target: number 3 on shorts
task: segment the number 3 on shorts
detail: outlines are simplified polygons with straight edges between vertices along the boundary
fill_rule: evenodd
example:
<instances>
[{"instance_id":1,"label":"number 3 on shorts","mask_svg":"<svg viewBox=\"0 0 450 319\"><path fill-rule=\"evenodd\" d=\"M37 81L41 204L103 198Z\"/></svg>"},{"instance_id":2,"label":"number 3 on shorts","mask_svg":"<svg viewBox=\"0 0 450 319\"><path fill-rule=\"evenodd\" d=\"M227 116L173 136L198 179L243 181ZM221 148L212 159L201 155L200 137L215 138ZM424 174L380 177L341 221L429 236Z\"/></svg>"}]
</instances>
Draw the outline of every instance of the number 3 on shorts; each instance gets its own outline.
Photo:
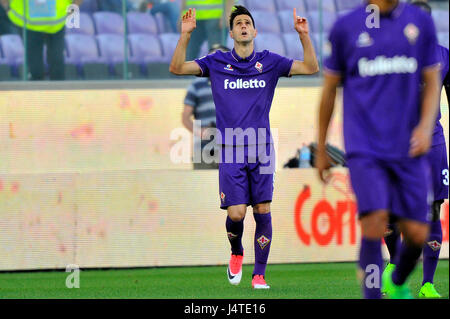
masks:
<instances>
[{"instance_id":1,"label":"number 3 on shorts","mask_svg":"<svg viewBox=\"0 0 450 319\"><path fill-rule=\"evenodd\" d=\"M444 169L443 171L442 169L442 175L444 176L443 180L443 184L446 186L449 186L449 171L448 169Z\"/></svg>"}]
</instances>

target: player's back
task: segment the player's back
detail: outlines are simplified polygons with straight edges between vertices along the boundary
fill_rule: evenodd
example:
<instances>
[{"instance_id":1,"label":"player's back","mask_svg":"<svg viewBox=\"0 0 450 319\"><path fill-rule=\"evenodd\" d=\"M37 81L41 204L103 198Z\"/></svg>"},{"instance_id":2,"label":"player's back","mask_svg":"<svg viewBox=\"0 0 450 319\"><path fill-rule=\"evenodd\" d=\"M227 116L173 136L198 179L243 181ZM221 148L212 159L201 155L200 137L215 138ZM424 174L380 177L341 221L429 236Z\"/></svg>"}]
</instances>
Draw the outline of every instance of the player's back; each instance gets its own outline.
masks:
<instances>
[{"instance_id":1,"label":"player's back","mask_svg":"<svg viewBox=\"0 0 450 319\"><path fill-rule=\"evenodd\" d=\"M400 2L394 10L387 14L381 14L378 26L369 27L372 22L364 4L337 20L330 34L330 40L333 52L324 65L332 72L339 72L343 78L344 92L344 134L347 153L363 153L385 158L400 158L407 157L411 132L418 123L420 115L420 91L423 68L437 64L434 48L437 42L433 22L429 16L416 7Z\"/></svg>"}]
</instances>

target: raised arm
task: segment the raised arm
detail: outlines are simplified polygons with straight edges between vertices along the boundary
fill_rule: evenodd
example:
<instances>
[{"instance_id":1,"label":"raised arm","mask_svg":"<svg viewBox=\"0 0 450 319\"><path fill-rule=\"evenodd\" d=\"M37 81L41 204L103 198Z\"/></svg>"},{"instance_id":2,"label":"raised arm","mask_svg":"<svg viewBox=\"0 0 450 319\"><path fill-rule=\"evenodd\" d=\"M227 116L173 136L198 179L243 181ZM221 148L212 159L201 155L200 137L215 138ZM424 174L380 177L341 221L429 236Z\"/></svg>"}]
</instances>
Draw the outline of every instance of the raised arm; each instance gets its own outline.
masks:
<instances>
[{"instance_id":1,"label":"raised arm","mask_svg":"<svg viewBox=\"0 0 450 319\"><path fill-rule=\"evenodd\" d=\"M181 29L181 34L172 58L169 69L170 72L177 75L201 75L201 69L195 61L186 61L186 52L189 41L192 33L196 27L195 9L190 9L182 16Z\"/></svg>"},{"instance_id":2,"label":"raised arm","mask_svg":"<svg viewBox=\"0 0 450 319\"><path fill-rule=\"evenodd\" d=\"M337 88L341 80L341 76L336 74L325 73L322 93L319 110L318 137L318 145L315 163L315 165L318 170L319 177L323 182L327 182L327 178L326 173L330 167L330 162L326 150L326 142L328 129L334 109Z\"/></svg>"},{"instance_id":3,"label":"raised arm","mask_svg":"<svg viewBox=\"0 0 450 319\"><path fill-rule=\"evenodd\" d=\"M304 53L304 61L294 60L291 68L290 75L300 75L302 74L307 75L316 73L319 71L319 67L314 47L311 40L309 36L309 28L307 20L304 18L297 16L296 8L293 9L294 22L294 26L299 35L300 40L302 44Z\"/></svg>"}]
</instances>

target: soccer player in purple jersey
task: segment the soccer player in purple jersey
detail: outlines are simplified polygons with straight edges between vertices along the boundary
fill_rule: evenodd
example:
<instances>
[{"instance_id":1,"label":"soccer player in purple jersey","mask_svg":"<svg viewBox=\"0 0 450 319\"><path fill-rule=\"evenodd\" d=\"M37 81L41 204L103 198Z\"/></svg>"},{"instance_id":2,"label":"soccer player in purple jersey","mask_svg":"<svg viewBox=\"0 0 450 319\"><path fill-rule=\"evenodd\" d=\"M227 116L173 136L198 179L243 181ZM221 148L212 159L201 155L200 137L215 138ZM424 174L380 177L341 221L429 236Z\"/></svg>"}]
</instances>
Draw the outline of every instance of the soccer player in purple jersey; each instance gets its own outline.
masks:
<instances>
[{"instance_id":1,"label":"soccer player in purple jersey","mask_svg":"<svg viewBox=\"0 0 450 319\"><path fill-rule=\"evenodd\" d=\"M430 148L437 114L440 91L439 62L436 52L437 44L436 31L431 17L417 7L395 0L370 0L337 20L329 35L331 54L324 64L325 72L319 115L318 150L316 162L320 179L327 182L329 163L325 148L328 128L333 111L337 87L341 82L343 86L343 117L344 139L351 182L356 196L362 233L359 258L359 264L361 276L364 298L381 298L381 280L390 298L413 298L405 282L415 267L428 235L431 192L428 160L425 155ZM392 272L385 272L381 279L383 264L381 245L390 214L396 217L398 226L405 237L396 256L396 269ZM379 24L374 23L373 14L379 10Z\"/></svg>"},{"instance_id":2,"label":"soccer player in purple jersey","mask_svg":"<svg viewBox=\"0 0 450 319\"><path fill-rule=\"evenodd\" d=\"M213 96L216 107L216 122L217 126L216 141L221 147L221 161L219 165L219 185L220 207L227 210L226 229L231 248L231 256L227 272L229 283L236 285L241 282L243 254L242 237L247 206L251 205L256 226L254 240L255 262L252 279L252 287L256 289L265 289L269 288L265 280L265 272L272 239L272 222L270 205L273 193L274 163L273 141L270 134L269 113L276 85L280 77L304 74L315 74L319 68L312 42L309 36L309 28L306 19L298 17L294 8L294 28L298 33L304 52L304 61L292 60L268 51L254 52L254 39L257 33L252 15L245 7L236 6L230 17L230 36L234 41L234 49L230 52L218 51L194 61L185 61L187 45L190 37L196 26L195 11L190 9L182 18L181 34L170 65L170 71L175 74L210 77Z\"/></svg>"},{"instance_id":3,"label":"soccer player in purple jersey","mask_svg":"<svg viewBox=\"0 0 450 319\"><path fill-rule=\"evenodd\" d=\"M441 114L439 108L438 115L433 133L432 144L430 151L427 156L430 162L433 190L434 200L432 206L432 218L430 224L430 232L429 237L423 249L423 277L422 286L419 292L419 297L428 298L439 298L441 297L434 287L434 276L438 263L442 239L442 227L440 217L440 213L441 205L448 196L448 173L447 152L445 142L445 138L442 126L440 122ZM390 255L390 261L385 271L392 271L395 267L396 250L400 243L400 233L395 224L388 225L388 232L384 238ZM438 54L441 65L441 79L447 93L447 99L450 98L449 50L442 46L438 45ZM418 6L430 15L432 10L427 2L420 1L416 1L411 4Z\"/></svg>"}]
</instances>

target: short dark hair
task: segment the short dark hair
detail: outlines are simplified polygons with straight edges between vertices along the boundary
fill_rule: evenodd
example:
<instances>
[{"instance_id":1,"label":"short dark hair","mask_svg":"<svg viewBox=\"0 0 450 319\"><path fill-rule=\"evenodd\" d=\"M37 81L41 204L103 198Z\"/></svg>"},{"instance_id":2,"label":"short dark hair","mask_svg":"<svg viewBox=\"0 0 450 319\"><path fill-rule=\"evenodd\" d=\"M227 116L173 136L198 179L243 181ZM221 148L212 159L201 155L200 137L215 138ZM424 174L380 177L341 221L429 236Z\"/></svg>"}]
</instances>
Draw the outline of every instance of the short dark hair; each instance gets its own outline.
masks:
<instances>
[{"instance_id":1,"label":"short dark hair","mask_svg":"<svg viewBox=\"0 0 450 319\"><path fill-rule=\"evenodd\" d=\"M426 12L430 14L432 13L432 9L430 5L427 3L423 1L416 1L418 0L414 1L411 4L419 7Z\"/></svg>"},{"instance_id":2,"label":"short dark hair","mask_svg":"<svg viewBox=\"0 0 450 319\"><path fill-rule=\"evenodd\" d=\"M240 5L236 5L230 16L229 25L230 23L230 30L234 29L233 28L233 22L236 16L241 15L247 15L251 18L253 25L253 27L255 27L255 23L253 18L250 12L245 7Z\"/></svg>"}]
</instances>

